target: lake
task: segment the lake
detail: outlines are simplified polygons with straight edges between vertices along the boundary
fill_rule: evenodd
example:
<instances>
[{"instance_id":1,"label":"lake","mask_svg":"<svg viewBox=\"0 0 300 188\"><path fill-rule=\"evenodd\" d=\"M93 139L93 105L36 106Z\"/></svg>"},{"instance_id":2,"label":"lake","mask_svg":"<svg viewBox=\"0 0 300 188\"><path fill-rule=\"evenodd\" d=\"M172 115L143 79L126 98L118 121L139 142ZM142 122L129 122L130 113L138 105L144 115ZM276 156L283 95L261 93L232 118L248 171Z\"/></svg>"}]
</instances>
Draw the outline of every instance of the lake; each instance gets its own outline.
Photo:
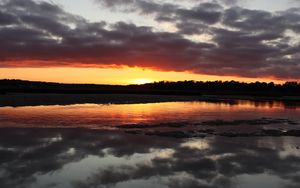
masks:
<instances>
[{"instance_id":1,"label":"lake","mask_svg":"<svg viewBox=\"0 0 300 188\"><path fill-rule=\"evenodd\" d=\"M246 100L232 100L228 101L200 101L170 102L131 104L87 104L24 106L0 106L0 188L46 188L50 187L65 188L109 187L122 188L150 188L157 187L166 188L229 187L252 188L261 187L284 188L300 186L300 110L299 105L273 101L258 102Z\"/></svg>"}]
</instances>

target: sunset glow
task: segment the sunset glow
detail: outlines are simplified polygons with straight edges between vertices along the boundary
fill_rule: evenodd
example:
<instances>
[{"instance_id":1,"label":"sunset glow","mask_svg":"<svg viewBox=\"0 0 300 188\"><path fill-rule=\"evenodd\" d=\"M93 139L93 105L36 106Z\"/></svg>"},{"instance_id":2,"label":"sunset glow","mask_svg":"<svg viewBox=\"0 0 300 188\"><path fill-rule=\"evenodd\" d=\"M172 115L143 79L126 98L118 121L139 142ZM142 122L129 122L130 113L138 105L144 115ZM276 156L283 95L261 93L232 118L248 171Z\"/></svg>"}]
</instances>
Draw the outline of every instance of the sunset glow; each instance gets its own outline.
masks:
<instances>
[{"instance_id":1,"label":"sunset glow","mask_svg":"<svg viewBox=\"0 0 300 188\"><path fill-rule=\"evenodd\" d=\"M261 188L300 188L300 13L300 0L64 0L0 0L0 188L175 188Z\"/></svg>"},{"instance_id":2,"label":"sunset glow","mask_svg":"<svg viewBox=\"0 0 300 188\"><path fill-rule=\"evenodd\" d=\"M133 80L132 83L135 84L141 85L142 84L150 83L155 82L153 80L149 79L135 79L137 80Z\"/></svg>"},{"instance_id":3,"label":"sunset glow","mask_svg":"<svg viewBox=\"0 0 300 188\"><path fill-rule=\"evenodd\" d=\"M0 77L10 79L17 79L37 81L57 82L66 83L84 83L107 84L118 84L123 85L136 84L140 84L152 82L165 81L178 81L187 80L210 81L220 80L224 81L237 80L245 82L251 82L260 81L280 83L284 82L284 80L278 80L270 78L246 78L230 76L218 76L208 75L194 74L186 72L171 72L155 71L147 69L135 68L129 68L123 67L125 68L0 68Z\"/></svg>"},{"instance_id":4,"label":"sunset glow","mask_svg":"<svg viewBox=\"0 0 300 188\"><path fill-rule=\"evenodd\" d=\"M157 1L141 0L119 1L97 0L80 1L56 0L30 0L24 1L18 0L0 1L0 79L20 79L74 83L131 84L140 84L165 80L169 81L188 80L206 81L215 80L233 80L245 82L261 81L270 82L300 81L299 49L300 43L299 33L300 23L295 20L300 20L299 2L295 0L280 0L271 6L268 0L254 1L204 0L200 2L192 1Z\"/></svg>"}]
</instances>

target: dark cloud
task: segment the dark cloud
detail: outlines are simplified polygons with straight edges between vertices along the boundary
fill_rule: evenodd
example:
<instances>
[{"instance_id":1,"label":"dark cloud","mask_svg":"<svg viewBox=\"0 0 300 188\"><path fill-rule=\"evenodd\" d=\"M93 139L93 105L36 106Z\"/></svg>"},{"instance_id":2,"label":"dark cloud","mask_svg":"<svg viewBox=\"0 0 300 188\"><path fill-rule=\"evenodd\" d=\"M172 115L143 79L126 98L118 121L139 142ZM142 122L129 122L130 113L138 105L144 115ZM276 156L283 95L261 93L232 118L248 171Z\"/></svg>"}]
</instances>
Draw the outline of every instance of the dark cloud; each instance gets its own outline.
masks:
<instances>
[{"instance_id":1,"label":"dark cloud","mask_svg":"<svg viewBox=\"0 0 300 188\"><path fill-rule=\"evenodd\" d=\"M243 1L241 0L220 0L220 2L222 2L228 5L235 5L236 4L240 1Z\"/></svg>"},{"instance_id":2,"label":"dark cloud","mask_svg":"<svg viewBox=\"0 0 300 188\"><path fill-rule=\"evenodd\" d=\"M250 10L239 7L226 8L216 1L197 3L193 8L184 8L177 4L133 0L121 1L100 1L103 6L119 9L125 6L127 10L135 10L142 14L152 15L156 21L172 23L178 28L178 32L158 32L150 27L143 27L123 22L110 24L103 22L91 22L81 17L69 13L57 5L45 2L12 0L8 1L1 1L0 14L0 51L0 67L36 67L69 66L89 67L122 66L122 65L143 67L166 71L188 71L192 72L219 75L233 75L249 77L275 77L283 79L291 78L300 79L300 68L298 51L300 45L296 38L300 31L300 15L297 8L275 13L257 10ZM191 35L207 35L211 38L202 42L193 41L186 38Z\"/></svg>"},{"instance_id":3,"label":"dark cloud","mask_svg":"<svg viewBox=\"0 0 300 188\"><path fill-rule=\"evenodd\" d=\"M198 21L203 22L208 24L212 24L216 23L221 20L220 19L222 15L223 8L219 5L214 3L203 3L198 6L193 8L194 9L177 9L175 13L177 15L178 15L180 20Z\"/></svg>"},{"instance_id":4,"label":"dark cloud","mask_svg":"<svg viewBox=\"0 0 300 188\"><path fill-rule=\"evenodd\" d=\"M132 4L137 2L137 0L112 0L114 1L110 0L94 0L101 3L102 3L107 6L113 7L114 6L125 5Z\"/></svg>"},{"instance_id":5,"label":"dark cloud","mask_svg":"<svg viewBox=\"0 0 300 188\"><path fill-rule=\"evenodd\" d=\"M0 24L3 25L9 25L17 22L18 21L14 15L7 13L3 13L5 12L0 11Z\"/></svg>"}]
</instances>

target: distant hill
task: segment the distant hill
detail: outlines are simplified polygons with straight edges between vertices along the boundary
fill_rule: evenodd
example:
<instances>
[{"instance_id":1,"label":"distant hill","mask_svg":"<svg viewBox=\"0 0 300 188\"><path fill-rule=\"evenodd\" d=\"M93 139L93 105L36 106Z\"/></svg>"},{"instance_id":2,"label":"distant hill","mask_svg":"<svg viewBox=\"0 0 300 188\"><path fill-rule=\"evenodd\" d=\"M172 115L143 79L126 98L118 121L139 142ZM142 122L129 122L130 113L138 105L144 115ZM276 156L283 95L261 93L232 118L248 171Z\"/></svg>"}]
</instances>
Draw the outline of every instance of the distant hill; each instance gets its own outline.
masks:
<instances>
[{"instance_id":1,"label":"distant hill","mask_svg":"<svg viewBox=\"0 0 300 188\"><path fill-rule=\"evenodd\" d=\"M86 84L68 84L58 83L42 82L18 80L11 80L5 79L0 81L0 93L16 92L19 93L78 93L103 93L150 94L182 95L243 95L266 96L300 96L300 83L294 82L287 82L283 84L279 84L260 82L248 83L232 81L211 81L207 82L197 81L190 81L168 82L164 81L139 85L129 85L125 86L117 85L108 85Z\"/></svg>"}]
</instances>

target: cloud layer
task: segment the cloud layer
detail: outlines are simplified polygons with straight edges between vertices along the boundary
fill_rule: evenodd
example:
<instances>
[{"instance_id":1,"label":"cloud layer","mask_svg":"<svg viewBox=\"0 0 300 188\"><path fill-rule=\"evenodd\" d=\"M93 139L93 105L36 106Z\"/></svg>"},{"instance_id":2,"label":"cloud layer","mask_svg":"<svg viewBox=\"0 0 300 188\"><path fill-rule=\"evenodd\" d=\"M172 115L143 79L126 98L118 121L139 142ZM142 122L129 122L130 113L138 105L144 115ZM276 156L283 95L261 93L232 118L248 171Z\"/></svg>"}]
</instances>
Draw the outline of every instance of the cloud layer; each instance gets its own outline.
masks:
<instances>
[{"instance_id":1,"label":"cloud layer","mask_svg":"<svg viewBox=\"0 0 300 188\"><path fill-rule=\"evenodd\" d=\"M148 26L138 26L133 23L119 22L115 23L99 22L92 22L82 17L67 12L61 7L52 3L44 2L16 0L2 0L0 8L0 67L95 67L118 66L136 66L166 71L187 71L196 73L218 75L233 75L247 77L273 77L281 79L300 79L300 36L300 8L295 8L275 13L258 10L251 10L235 6L226 6L222 3L217 1L197 3L193 3L189 9L176 3L141 0L114 1L98 0L101 6L118 11L131 11L146 17L151 17L158 23L165 23L172 24L177 28L176 32L161 31ZM235 3L231 1L221 1L230 4Z\"/></svg>"}]
</instances>

